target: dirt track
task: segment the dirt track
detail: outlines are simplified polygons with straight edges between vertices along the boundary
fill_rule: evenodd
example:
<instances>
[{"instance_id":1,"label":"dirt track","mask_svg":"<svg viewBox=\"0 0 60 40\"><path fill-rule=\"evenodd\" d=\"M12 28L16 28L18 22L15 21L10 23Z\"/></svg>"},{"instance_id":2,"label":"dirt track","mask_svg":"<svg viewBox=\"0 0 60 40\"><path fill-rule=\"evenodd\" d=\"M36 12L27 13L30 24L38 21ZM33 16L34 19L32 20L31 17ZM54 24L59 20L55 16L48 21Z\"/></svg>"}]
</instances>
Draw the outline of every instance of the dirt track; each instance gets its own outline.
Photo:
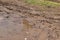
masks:
<instances>
[{"instance_id":1,"label":"dirt track","mask_svg":"<svg viewBox=\"0 0 60 40\"><path fill-rule=\"evenodd\" d=\"M49 8L43 7L39 7L35 6L37 7L26 5L21 3L17 5L17 4L12 3L11 5L11 3L1 2L0 3L0 40L23 40L27 39L28 40L60 40L60 9L58 8Z\"/></svg>"}]
</instances>

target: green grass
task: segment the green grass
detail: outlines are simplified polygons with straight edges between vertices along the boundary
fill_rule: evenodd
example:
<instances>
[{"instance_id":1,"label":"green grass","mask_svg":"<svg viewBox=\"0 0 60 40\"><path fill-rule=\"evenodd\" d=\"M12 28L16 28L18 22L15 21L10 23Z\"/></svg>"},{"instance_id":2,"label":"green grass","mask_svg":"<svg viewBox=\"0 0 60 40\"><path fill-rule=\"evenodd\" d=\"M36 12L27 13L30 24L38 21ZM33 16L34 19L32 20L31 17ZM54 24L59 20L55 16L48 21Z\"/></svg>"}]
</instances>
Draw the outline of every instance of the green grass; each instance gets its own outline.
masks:
<instances>
[{"instance_id":1,"label":"green grass","mask_svg":"<svg viewBox=\"0 0 60 40\"><path fill-rule=\"evenodd\" d=\"M29 3L30 4L37 5L48 6L60 6L60 3L58 3L50 1L38 0L26 0L25 2Z\"/></svg>"}]
</instances>

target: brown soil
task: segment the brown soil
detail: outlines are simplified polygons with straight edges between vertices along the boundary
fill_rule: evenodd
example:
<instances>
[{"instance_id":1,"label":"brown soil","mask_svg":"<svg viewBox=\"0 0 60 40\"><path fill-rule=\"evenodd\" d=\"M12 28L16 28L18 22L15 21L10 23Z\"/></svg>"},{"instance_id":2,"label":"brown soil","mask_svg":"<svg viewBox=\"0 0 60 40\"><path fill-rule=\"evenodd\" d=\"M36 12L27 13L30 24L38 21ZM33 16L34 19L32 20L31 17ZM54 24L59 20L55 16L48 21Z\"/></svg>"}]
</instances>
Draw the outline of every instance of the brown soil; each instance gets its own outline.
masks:
<instances>
[{"instance_id":1,"label":"brown soil","mask_svg":"<svg viewBox=\"0 0 60 40\"><path fill-rule=\"evenodd\" d=\"M0 40L60 40L60 7L51 7L47 8L49 7L35 6L26 4L21 1L16 1L16 4L15 1L10 1L9 3L9 0L7 1L2 0L1 2L0 0Z\"/></svg>"}]
</instances>

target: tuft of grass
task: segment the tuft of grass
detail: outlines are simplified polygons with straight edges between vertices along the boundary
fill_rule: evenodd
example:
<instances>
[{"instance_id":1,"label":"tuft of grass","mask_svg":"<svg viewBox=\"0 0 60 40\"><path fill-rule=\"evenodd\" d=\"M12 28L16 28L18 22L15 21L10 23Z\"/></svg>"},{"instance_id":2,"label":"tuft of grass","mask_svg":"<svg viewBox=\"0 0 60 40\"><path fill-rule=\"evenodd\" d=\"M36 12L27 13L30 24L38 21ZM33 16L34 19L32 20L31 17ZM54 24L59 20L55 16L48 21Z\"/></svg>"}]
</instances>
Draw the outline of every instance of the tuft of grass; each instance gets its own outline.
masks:
<instances>
[{"instance_id":1,"label":"tuft of grass","mask_svg":"<svg viewBox=\"0 0 60 40\"><path fill-rule=\"evenodd\" d=\"M52 2L52 1L40 0L26 0L25 2L29 3L30 4L37 5L48 6L60 6L60 3Z\"/></svg>"},{"instance_id":2,"label":"tuft of grass","mask_svg":"<svg viewBox=\"0 0 60 40\"><path fill-rule=\"evenodd\" d=\"M32 28L32 25L30 25L28 20L24 19L23 20L24 29L26 29L27 30Z\"/></svg>"}]
</instances>

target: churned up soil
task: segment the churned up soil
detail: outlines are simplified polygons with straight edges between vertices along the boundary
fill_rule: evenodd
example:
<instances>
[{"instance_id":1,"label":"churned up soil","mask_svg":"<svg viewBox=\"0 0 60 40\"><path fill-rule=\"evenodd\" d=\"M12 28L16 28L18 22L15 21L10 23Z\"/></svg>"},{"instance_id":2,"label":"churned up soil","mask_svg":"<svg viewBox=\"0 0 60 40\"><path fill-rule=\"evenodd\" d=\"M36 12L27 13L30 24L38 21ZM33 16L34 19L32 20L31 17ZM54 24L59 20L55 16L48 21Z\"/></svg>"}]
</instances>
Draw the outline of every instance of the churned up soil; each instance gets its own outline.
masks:
<instances>
[{"instance_id":1,"label":"churned up soil","mask_svg":"<svg viewBox=\"0 0 60 40\"><path fill-rule=\"evenodd\" d=\"M49 7L37 6L29 5L25 3L22 2L22 0L18 1L20 0L0 0L0 40L60 40L60 7Z\"/></svg>"}]
</instances>

